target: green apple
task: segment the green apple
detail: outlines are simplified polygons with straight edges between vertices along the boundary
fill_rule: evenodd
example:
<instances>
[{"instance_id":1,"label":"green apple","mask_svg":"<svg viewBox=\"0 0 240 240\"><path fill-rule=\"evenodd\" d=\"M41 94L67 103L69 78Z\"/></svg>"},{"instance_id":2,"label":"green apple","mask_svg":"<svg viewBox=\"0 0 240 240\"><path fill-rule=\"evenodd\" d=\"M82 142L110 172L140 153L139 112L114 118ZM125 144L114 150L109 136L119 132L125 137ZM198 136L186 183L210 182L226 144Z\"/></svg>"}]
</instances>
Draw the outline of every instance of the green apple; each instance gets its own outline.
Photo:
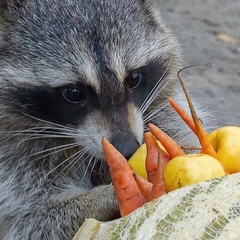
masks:
<instances>
[{"instance_id":1,"label":"green apple","mask_svg":"<svg viewBox=\"0 0 240 240\"><path fill-rule=\"evenodd\" d=\"M209 155L205 154L187 154L189 155L179 156L171 159L164 169L163 172L163 176L166 187L167 192L186 186L209 180L214 178L219 177L225 176L225 172L223 167L221 163L215 158Z\"/></svg>"},{"instance_id":2,"label":"green apple","mask_svg":"<svg viewBox=\"0 0 240 240\"><path fill-rule=\"evenodd\" d=\"M224 168L227 173L231 173L240 172L240 127L236 126L224 126L226 127L222 127L215 130L209 134L209 139L213 147L217 153L219 160L222 164Z\"/></svg>"}]
</instances>

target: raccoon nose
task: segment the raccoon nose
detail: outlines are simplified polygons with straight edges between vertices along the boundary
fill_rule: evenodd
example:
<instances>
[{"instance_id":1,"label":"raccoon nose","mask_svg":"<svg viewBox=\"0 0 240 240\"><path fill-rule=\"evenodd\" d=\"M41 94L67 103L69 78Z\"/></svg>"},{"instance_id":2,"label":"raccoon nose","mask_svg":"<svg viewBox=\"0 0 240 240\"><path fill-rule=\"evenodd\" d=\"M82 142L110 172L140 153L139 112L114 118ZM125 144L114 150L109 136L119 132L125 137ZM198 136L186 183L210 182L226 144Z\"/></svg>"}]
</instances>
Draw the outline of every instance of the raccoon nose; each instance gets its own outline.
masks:
<instances>
[{"instance_id":1,"label":"raccoon nose","mask_svg":"<svg viewBox=\"0 0 240 240\"><path fill-rule=\"evenodd\" d=\"M128 160L130 159L130 158L133 154L138 148L140 145L140 143L134 139L133 140L125 139L121 139L117 138L119 139L114 139L113 138L112 143L119 152Z\"/></svg>"}]
</instances>

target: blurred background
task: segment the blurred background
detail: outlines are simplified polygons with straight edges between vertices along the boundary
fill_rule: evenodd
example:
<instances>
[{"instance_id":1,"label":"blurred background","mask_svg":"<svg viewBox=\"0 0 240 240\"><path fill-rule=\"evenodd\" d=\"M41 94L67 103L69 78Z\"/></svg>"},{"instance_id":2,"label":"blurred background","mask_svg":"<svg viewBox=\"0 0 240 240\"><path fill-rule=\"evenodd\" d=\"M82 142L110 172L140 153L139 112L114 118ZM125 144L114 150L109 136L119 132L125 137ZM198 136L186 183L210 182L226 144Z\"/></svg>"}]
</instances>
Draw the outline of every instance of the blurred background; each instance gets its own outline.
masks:
<instances>
[{"instance_id":1,"label":"blurred background","mask_svg":"<svg viewBox=\"0 0 240 240\"><path fill-rule=\"evenodd\" d=\"M209 106L212 112L221 125L240 125L240 0L203 0L199 1L183 0L156 0L158 5L167 24L172 30L175 35L179 39L183 49L184 58L186 66L194 64L209 63L215 65L211 67L194 67L184 72L184 80L188 83L191 96L202 103L202 105Z\"/></svg>"}]
</instances>

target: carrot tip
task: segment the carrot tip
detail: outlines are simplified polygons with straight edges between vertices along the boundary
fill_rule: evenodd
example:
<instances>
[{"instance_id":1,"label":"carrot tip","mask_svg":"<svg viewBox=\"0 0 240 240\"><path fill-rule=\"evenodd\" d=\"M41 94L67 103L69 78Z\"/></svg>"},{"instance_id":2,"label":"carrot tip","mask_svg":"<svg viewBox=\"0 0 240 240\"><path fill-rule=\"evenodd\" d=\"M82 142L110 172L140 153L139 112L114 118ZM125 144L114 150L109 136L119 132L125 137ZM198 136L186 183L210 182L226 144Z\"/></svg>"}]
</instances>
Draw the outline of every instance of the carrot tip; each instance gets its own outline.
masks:
<instances>
[{"instance_id":1,"label":"carrot tip","mask_svg":"<svg viewBox=\"0 0 240 240\"><path fill-rule=\"evenodd\" d=\"M171 159L178 156L185 155L184 151L181 148L174 140L163 131L159 128L153 124L151 123L149 123L148 127L149 125L150 130L152 133L160 142L166 150Z\"/></svg>"}]
</instances>

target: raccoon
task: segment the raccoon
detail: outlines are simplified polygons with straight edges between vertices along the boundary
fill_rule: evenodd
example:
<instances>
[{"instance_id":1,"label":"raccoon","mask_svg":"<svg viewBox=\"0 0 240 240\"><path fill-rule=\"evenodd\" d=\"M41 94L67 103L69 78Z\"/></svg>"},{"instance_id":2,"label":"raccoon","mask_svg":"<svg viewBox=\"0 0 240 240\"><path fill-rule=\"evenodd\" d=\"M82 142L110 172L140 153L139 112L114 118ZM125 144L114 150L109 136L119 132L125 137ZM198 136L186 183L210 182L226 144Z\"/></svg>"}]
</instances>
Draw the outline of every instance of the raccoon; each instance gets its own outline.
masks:
<instances>
[{"instance_id":1,"label":"raccoon","mask_svg":"<svg viewBox=\"0 0 240 240\"><path fill-rule=\"evenodd\" d=\"M0 0L0 180L0 239L8 240L17 239L71 239L86 218L94 218L103 221L111 220L119 217L119 211L107 165L104 160L101 139L105 137L128 159L143 141L143 134L147 129L147 123L151 121L173 136L183 141L187 136L181 125L176 124L176 117L167 106L166 99L169 95L182 99L176 79L176 73L182 65L182 61L180 45L164 22L154 3L150 0Z\"/></svg>"}]
</instances>

